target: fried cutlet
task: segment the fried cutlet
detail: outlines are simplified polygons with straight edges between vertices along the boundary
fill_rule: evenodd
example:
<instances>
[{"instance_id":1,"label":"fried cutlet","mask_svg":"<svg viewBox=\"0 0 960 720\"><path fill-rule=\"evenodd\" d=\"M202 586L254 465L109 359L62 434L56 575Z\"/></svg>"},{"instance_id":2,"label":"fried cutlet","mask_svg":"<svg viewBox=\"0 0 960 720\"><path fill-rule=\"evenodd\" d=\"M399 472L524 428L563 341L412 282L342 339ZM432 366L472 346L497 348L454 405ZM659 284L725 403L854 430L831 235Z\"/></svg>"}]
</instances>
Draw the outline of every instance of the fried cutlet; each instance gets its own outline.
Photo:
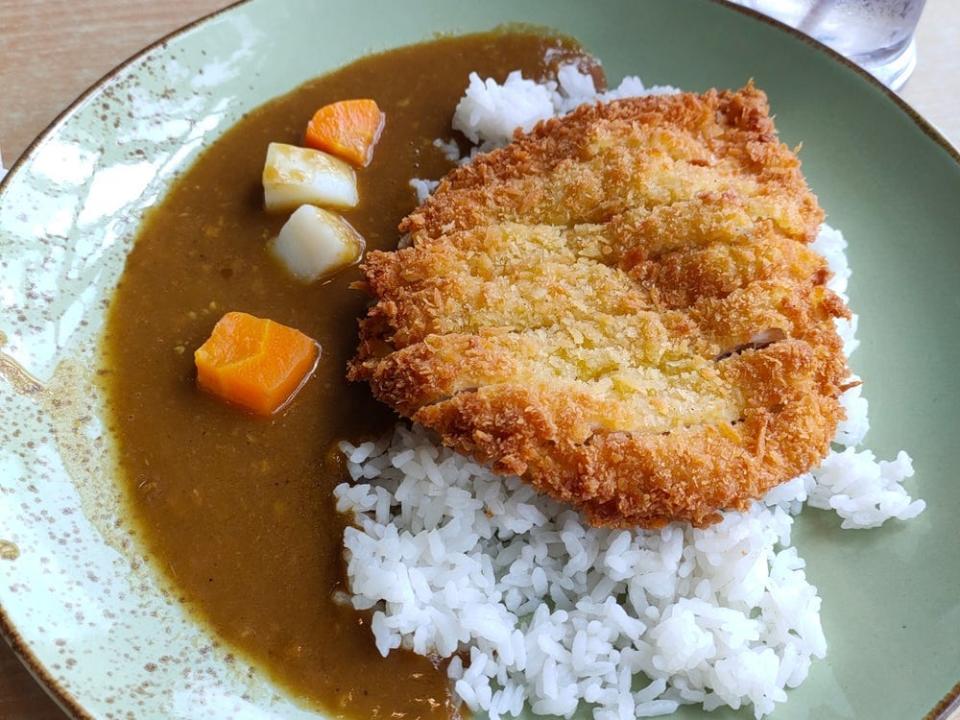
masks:
<instances>
[{"instance_id":1,"label":"fried cutlet","mask_svg":"<svg viewBox=\"0 0 960 720\"><path fill-rule=\"evenodd\" d=\"M842 300L824 286L829 274L825 260L809 247L824 216L802 175L796 155L778 140L765 95L750 84L742 90L636 98L583 107L562 118L546 121L511 143L451 172L427 201L400 224L410 245L395 252L371 252L364 266L367 287L376 300L360 327L361 343L348 377L369 382L375 396L403 415L437 432L445 444L488 463L499 473L520 475L540 490L578 507L597 525L657 527L678 519L702 526L718 520L720 509L741 509L773 487L815 466L825 455L843 413L838 398L849 373L833 319L849 315Z\"/></svg>"}]
</instances>

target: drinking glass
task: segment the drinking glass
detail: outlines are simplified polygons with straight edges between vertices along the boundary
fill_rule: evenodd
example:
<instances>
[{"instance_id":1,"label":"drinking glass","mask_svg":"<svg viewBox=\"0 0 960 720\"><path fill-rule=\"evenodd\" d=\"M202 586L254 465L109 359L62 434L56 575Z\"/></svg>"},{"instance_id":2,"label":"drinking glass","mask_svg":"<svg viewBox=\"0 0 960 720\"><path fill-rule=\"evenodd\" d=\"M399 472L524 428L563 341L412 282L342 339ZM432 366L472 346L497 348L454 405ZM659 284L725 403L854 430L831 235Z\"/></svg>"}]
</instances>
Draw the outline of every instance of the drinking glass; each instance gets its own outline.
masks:
<instances>
[{"instance_id":1,"label":"drinking glass","mask_svg":"<svg viewBox=\"0 0 960 720\"><path fill-rule=\"evenodd\" d=\"M916 65L916 51L914 33L926 0L732 0L738 4L754 9L783 22L828 45L865 69L892 89L897 90L904 84Z\"/></svg>"}]
</instances>

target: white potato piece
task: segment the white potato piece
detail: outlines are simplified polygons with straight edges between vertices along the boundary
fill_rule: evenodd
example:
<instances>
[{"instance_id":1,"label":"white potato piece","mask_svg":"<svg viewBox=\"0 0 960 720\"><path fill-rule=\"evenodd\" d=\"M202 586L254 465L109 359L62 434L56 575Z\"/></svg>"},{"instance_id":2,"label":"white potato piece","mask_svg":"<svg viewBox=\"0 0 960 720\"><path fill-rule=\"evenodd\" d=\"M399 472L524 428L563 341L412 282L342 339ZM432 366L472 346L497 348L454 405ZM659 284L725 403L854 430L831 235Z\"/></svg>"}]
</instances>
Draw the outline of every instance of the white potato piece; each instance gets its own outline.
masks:
<instances>
[{"instance_id":1,"label":"white potato piece","mask_svg":"<svg viewBox=\"0 0 960 720\"><path fill-rule=\"evenodd\" d=\"M303 282L313 282L324 277L328 277L341 269L357 262L363 253L365 242L362 236L341 216L311 205L302 205L290 217L271 246L272 253L287 269L290 273Z\"/></svg>"},{"instance_id":2,"label":"white potato piece","mask_svg":"<svg viewBox=\"0 0 960 720\"><path fill-rule=\"evenodd\" d=\"M286 212L305 204L339 209L354 208L359 201L355 171L348 164L322 151L280 143L269 143L262 177L266 209L271 212Z\"/></svg>"}]
</instances>

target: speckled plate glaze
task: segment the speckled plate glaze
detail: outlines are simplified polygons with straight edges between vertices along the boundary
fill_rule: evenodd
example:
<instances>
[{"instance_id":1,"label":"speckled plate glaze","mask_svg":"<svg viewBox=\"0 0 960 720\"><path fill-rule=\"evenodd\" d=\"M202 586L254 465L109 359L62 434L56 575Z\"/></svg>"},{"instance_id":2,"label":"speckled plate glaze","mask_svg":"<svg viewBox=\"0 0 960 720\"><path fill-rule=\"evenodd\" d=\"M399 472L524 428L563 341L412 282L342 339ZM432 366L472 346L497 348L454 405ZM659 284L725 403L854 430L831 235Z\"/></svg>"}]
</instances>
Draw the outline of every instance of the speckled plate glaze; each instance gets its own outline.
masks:
<instances>
[{"instance_id":1,"label":"speckled plate glaze","mask_svg":"<svg viewBox=\"0 0 960 720\"><path fill-rule=\"evenodd\" d=\"M752 76L769 93L784 140L803 144L804 167L832 222L846 232L855 273L850 294L861 317L862 346L853 363L866 382L874 424L868 443L884 457L905 446L916 458L914 489L929 502L926 514L908 525L842 534L833 516L808 510L798 523L796 540L822 593L830 654L776 714L778 718L911 718L926 714L960 677L960 534L955 432L960 423L960 293L960 155L881 87L822 48L753 15L707 0L520 3L510 0L450 5L442 0L333 2L254 0L211 17L155 45L110 75L69 109L33 146L0 188L0 623L7 638L70 714L86 718L314 718L192 621L154 573L123 516L97 377L97 344L107 306L143 212L158 201L175 176L243 112L365 52L427 39L437 32L479 31L507 22L535 23L575 35L604 60L610 78L638 72L645 80L693 89L739 85Z\"/></svg>"}]
</instances>

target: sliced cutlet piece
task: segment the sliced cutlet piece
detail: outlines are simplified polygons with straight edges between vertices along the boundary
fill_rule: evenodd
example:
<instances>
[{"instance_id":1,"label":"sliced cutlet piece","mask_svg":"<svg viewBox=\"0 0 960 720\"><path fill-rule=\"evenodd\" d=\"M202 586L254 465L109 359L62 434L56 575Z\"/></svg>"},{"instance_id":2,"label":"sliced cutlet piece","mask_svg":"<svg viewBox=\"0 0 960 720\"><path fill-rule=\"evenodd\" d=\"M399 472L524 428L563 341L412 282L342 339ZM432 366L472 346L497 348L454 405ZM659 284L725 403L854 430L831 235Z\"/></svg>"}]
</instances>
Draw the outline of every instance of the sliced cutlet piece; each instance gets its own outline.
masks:
<instances>
[{"instance_id":1,"label":"sliced cutlet piece","mask_svg":"<svg viewBox=\"0 0 960 720\"><path fill-rule=\"evenodd\" d=\"M363 268L374 303L361 324L359 351L349 366L350 379L369 382L375 396L404 415L436 431L444 443L493 466L496 472L521 475L540 490L582 509L597 525L657 527L678 519L703 526L717 520L722 509L742 508L774 486L810 469L823 458L843 413L838 400L848 369L833 319L849 315L844 303L824 285L830 276L823 258L808 247L824 216L804 180L795 154L778 141L763 93L750 85L740 90L639 98L580 108L566 117L541 123L531 133L450 173L432 196L400 225L412 243L400 251L370 253Z\"/></svg>"}]
</instances>

